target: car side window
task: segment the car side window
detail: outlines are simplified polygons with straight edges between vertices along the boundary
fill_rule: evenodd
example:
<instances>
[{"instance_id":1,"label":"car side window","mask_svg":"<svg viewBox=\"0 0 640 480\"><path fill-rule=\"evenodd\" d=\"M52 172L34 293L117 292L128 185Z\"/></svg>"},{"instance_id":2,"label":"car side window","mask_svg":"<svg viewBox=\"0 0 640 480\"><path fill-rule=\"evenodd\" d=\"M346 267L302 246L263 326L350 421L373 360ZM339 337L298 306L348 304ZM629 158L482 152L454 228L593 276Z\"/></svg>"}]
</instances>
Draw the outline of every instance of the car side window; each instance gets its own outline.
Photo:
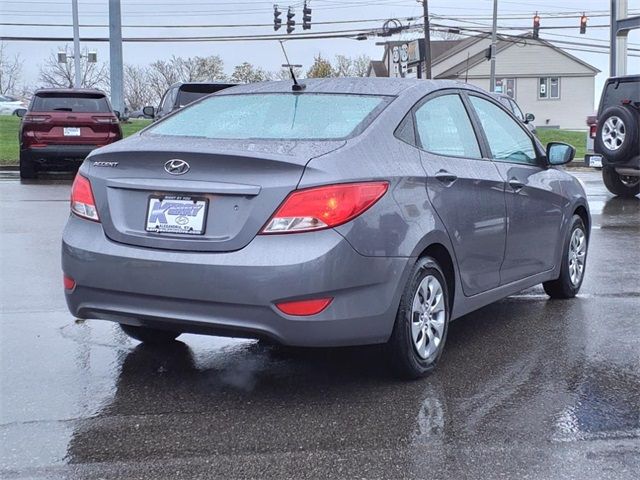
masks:
<instances>
[{"instance_id":1,"label":"car side window","mask_svg":"<svg viewBox=\"0 0 640 480\"><path fill-rule=\"evenodd\" d=\"M513 113L518 118L522 121L526 120L525 119L524 115L518 105L512 100L510 100Z\"/></svg>"},{"instance_id":2,"label":"car side window","mask_svg":"<svg viewBox=\"0 0 640 480\"><path fill-rule=\"evenodd\" d=\"M429 152L445 156L472 158L482 158L480 148L469 117L459 94L447 94L428 100L415 111L415 119L418 138L421 148Z\"/></svg>"},{"instance_id":3,"label":"car side window","mask_svg":"<svg viewBox=\"0 0 640 480\"><path fill-rule=\"evenodd\" d=\"M488 100L472 95L470 100L479 118L494 160L513 163L532 164L537 164L537 157L533 142L529 136L517 122L498 106Z\"/></svg>"}]
</instances>

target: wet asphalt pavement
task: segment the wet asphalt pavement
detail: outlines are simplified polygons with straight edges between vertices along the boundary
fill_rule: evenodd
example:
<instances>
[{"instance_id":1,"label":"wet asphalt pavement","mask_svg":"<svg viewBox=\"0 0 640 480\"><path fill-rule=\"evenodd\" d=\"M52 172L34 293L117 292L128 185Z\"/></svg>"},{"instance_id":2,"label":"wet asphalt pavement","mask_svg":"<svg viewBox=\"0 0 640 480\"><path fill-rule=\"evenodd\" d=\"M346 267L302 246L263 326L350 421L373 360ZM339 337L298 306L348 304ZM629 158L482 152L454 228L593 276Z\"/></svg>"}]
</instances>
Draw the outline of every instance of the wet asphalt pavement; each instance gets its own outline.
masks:
<instances>
[{"instance_id":1,"label":"wet asphalt pavement","mask_svg":"<svg viewBox=\"0 0 640 480\"><path fill-rule=\"evenodd\" d=\"M615 199L607 193L597 172L576 172L587 186L594 224L585 280L579 297L566 301L550 301L539 286L489 306L452 323L442 361L434 375L416 382L394 381L377 347L332 350L282 350L251 341L184 335L170 348L161 351L130 340L112 323L101 321L76 322L65 309L59 259L60 235L68 213L69 180L50 179L23 185L11 173L0 174L0 295L2 306L0 313L0 478L125 478L405 478L632 479L640 473L640 199Z\"/></svg>"}]
</instances>

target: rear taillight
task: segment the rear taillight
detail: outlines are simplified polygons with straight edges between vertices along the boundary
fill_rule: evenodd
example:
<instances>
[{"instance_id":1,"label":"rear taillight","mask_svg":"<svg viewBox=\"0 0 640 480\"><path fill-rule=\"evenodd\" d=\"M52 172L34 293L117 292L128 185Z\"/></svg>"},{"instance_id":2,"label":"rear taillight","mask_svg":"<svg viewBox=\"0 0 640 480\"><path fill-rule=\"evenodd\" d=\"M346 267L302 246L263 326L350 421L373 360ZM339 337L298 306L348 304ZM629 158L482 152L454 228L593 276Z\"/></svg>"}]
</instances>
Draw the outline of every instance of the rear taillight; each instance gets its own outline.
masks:
<instances>
[{"instance_id":1,"label":"rear taillight","mask_svg":"<svg viewBox=\"0 0 640 480\"><path fill-rule=\"evenodd\" d=\"M388 182L368 182L364 183L341 184L318 187L295 191L288 196L263 229L261 233L265 234L305 232L333 227L346 223L363 213L381 198L386 192L388 188Z\"/></svg>"},{"instance_id":2,"label":"rear taillight","mask_svg":"<svg viewBox=\"0 0 640 480\"><path fill-rule=\"evenodd\" d=\"M333 299L331 298L322 298L318 299L307 300L277 303L276 306L280 311L288 315L297 316L306 316L318 314L328 307Z\"/></svg>"},{"instance_id":3,"label":"rear taillight","mask_svg":"<svg viewBox=\"0 0 640 480\"><path fill-rule=\"evenodd\" d=\"M47 115L25 115L23 119L24 124L25 123L43 123L48 121L51 117Z\"/></svg>"},{"instance_id":4,"label":"rear taillight","mask_svg":"<svg viewBox=\"0 0 640 480\"><path fill-rule=\"evenodd\" d=\"M96 123L107 124L118 124L119 120L115 117L93 117L93 119Z\"/></svg>"},{"instance_id":5,"label":"rear taillight","mask_svg":"<svg viewBox=\"0 0 640 480\"><path fill-rule=\"evenodd\" d=\"M63 275L63 284L65 289L68 290L73 290L75 287L76 283L74 279L66 275Z\"/></svg>"},{"instance_id":6,"label":"rear taillight","mask_svg":"<svg viewBox=\"0 0 640 480\"><path fill-rule=\"evenodd\" d=\"M91 185L88 179L79 174L77 174L72 186L71 197L71 211L75 214L83 218L98 222L99 220Z\"/></svg>"},{"instance_id":7,"label":"rear taillight","mask_svg":"<svg viewBox=\"0 0 640 480\"><path fill-rule=\"evenodd\" d=\"M589 126L589 134L591 138L595 138L596 137L597 125L595 124Z\"/></svg>"}]
</instances>

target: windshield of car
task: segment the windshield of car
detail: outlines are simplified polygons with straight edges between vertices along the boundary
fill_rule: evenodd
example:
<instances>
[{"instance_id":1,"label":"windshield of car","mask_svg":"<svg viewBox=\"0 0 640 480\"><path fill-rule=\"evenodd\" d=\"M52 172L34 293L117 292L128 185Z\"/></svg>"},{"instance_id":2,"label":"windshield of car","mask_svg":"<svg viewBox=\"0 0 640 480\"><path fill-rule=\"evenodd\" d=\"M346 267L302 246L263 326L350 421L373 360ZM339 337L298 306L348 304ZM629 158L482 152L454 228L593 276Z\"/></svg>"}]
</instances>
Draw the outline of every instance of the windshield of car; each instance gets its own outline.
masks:
<instances>
[{"instance_id":1,"label":"windshield of car","mask_svg":"<svg viewBox=\"0 0 640 480\"><path fill-rule=\"evenodd\" d=\"M41 112L63 111L85 113L110 113L109 105L105 96L101 94L48 93L41 93L34 96L33 102L31 108L32 111Z\"/></svg>"},{"instance_id":2,"label":"windshield of car","mask_svg":"<svg viewBox=\"0 0 640 480\"><path fill-rule=\"evenodd\" d=\"M364 128L384 107L390 101L390 97L372 95L292 93L261 93L257 94L234 94L213 96L189 107L169 117L147 130L147 133L176 136L189 136L222 139L337 139L347 137Z\"/></svg>"}]
</instances>

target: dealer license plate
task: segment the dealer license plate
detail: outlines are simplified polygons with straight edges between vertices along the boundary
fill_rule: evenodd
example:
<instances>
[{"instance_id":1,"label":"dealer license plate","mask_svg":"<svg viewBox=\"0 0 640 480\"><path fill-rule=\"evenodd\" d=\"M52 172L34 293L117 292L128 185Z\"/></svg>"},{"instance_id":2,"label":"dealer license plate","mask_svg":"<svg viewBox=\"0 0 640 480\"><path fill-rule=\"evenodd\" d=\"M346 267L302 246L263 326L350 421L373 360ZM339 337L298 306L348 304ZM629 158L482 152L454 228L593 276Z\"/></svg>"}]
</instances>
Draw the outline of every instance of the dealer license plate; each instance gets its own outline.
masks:
<instances>
[{"instance_id":1,"label":"dealer license plate","mask_svg":"<svg viewBox=\"0 0 640 480\"><path fill-rule=\"evenodd\" d=\"M163 234L173 234L200 235L204 234L206 215L208 207L208 200L204 198L176 195L167 195L163 196L149 196L145 231Z\"/></svg>"},{"instance_id":2,"label":"dealer license plate","mask_svg":"<svg viewBox=\"0 0 640 480\"><path fill-rule=\"evenodd\" d=\"M80 136L81 134L80 127L64 127L63 131L63 135L66 136Z\"/></svg>"}]
</instances>

